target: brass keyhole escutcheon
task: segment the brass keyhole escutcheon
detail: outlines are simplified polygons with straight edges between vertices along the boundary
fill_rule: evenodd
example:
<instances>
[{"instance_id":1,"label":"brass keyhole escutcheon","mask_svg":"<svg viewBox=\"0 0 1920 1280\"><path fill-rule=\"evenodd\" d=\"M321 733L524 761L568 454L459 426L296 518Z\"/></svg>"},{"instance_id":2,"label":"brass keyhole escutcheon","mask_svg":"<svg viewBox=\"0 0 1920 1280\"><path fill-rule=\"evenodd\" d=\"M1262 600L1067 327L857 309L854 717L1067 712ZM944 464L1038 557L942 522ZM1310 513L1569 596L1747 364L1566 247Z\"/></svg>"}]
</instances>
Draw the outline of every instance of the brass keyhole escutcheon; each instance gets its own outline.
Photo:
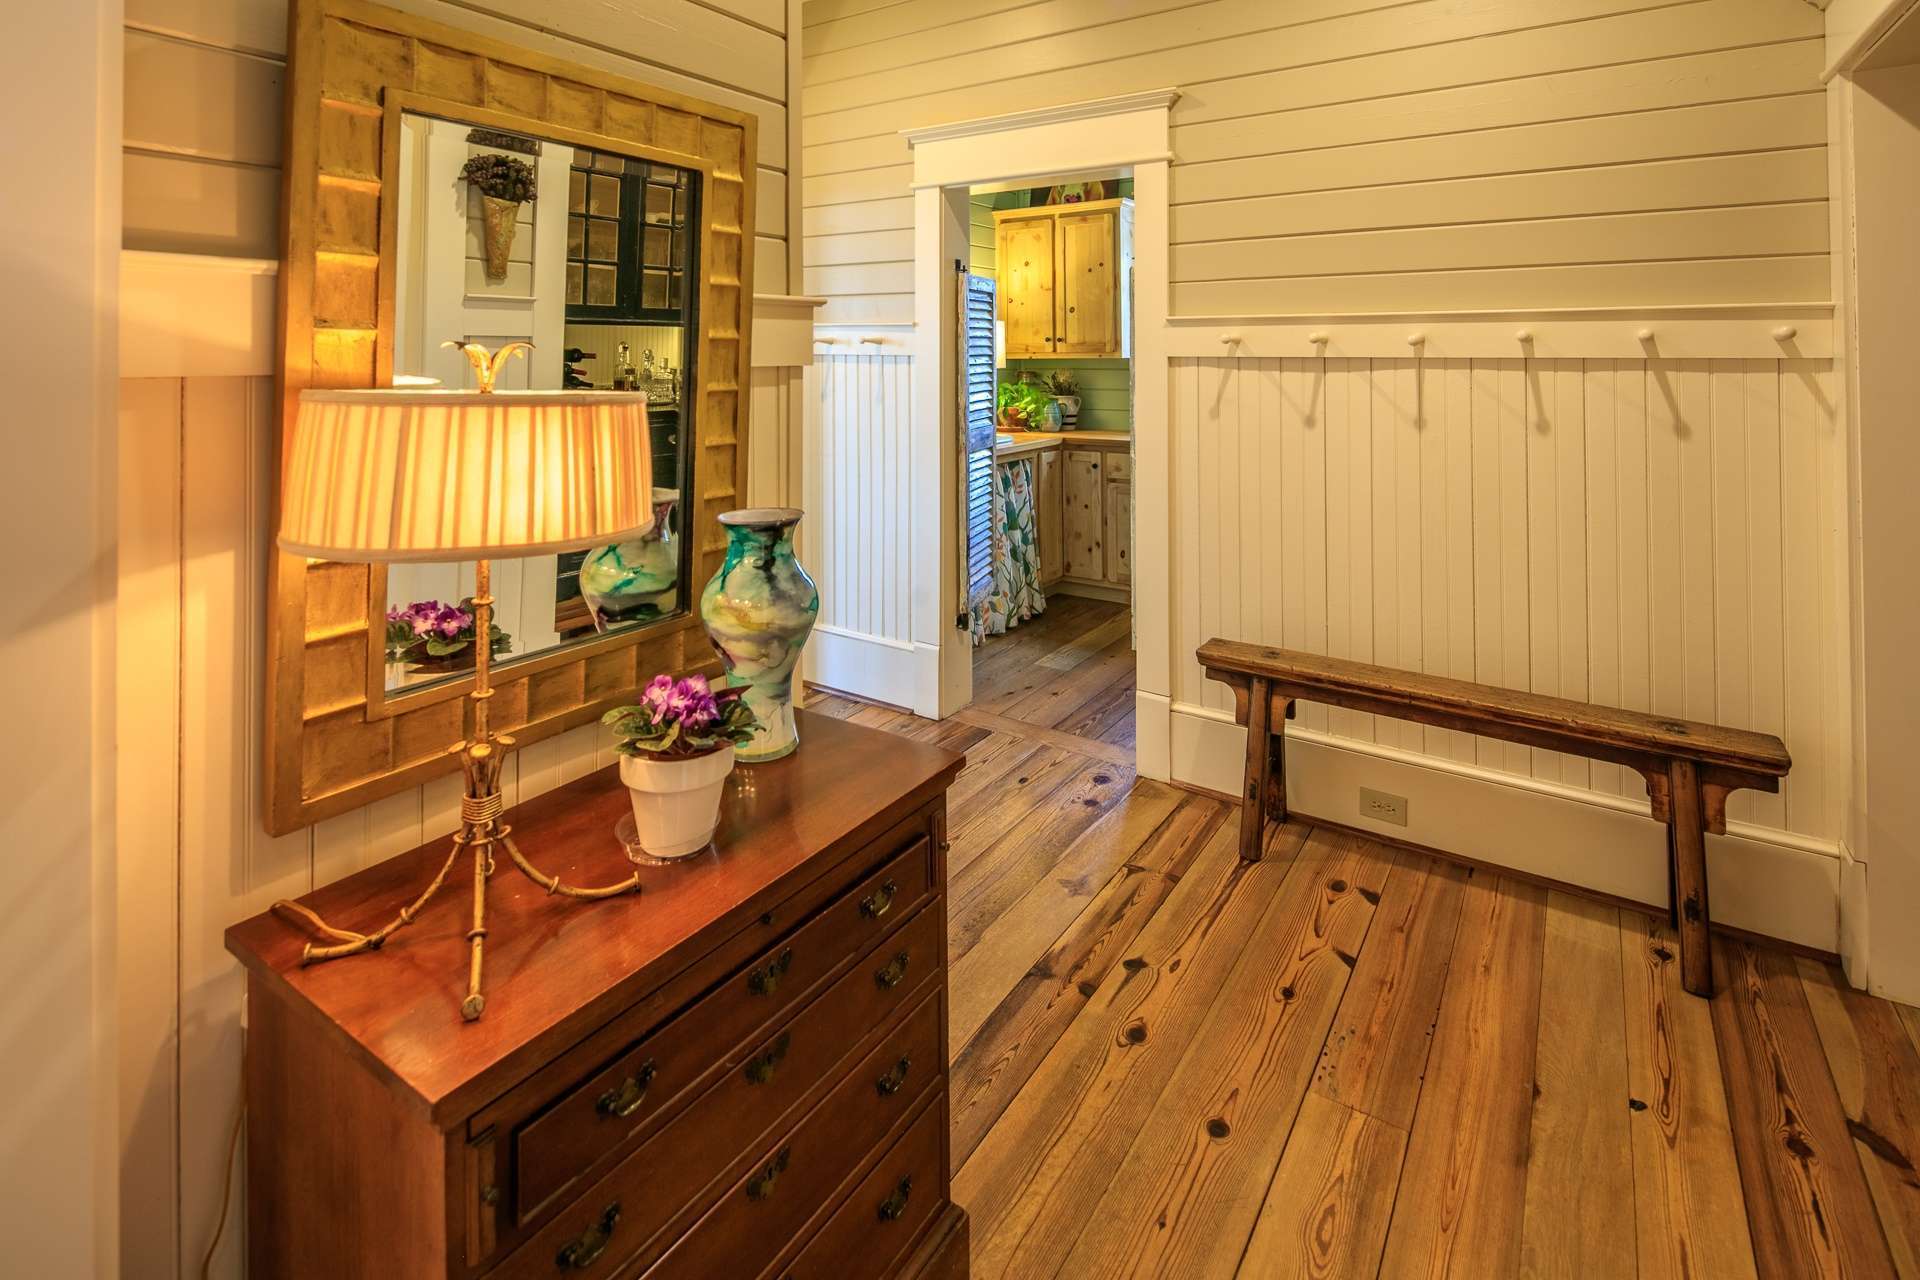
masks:
<instances>
[{"instance_id":1,"label":"brass keyhole escutcheon","mask_svg":"<svg viewBox=\"0 0 1920 1280\"><path fill-rule=\"evenodd\" d=\"M767 996L777 990L781 980L790 969L793 957L791 947L782 950L778 957L749 974L747 983L750 994Z\"/></svg>"}]
</instances>

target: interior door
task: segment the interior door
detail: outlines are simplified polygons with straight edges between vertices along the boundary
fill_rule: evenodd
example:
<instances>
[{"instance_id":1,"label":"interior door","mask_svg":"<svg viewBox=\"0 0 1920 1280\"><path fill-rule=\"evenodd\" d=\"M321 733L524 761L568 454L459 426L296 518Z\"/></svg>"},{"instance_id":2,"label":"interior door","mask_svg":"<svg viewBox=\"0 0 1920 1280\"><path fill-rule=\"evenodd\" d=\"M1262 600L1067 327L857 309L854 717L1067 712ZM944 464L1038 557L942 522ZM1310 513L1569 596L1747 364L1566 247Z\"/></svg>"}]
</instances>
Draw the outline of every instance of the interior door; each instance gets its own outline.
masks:
<instances>
[{"instance_id":1,"label":"interior door","mask_svg":"<svg viewBox=\"0 0 1920 1280\"><path fill-rule=\"evenodd\" d=\"M1055 220L1050 211L1030 218L1008 217L1000 220L997 236L997 262L1007 355L1015 358L1050 355L1055 351L1055 277L1056 265Z\"/></svg>"},{"instance_id":2,"label":"interior door","mask_svg":"<svg viewBox=\"0 0 1920 1280\"><path fill-rule=\"evenodd\" d=\"M1120 351L1117 264L1114 260L1118 244L1118 211L1111 208L1083 213L1061 213L1057 216L1059 317L1054 348L1055 354L1112 355Z\"/></svg>"}]
</instances>

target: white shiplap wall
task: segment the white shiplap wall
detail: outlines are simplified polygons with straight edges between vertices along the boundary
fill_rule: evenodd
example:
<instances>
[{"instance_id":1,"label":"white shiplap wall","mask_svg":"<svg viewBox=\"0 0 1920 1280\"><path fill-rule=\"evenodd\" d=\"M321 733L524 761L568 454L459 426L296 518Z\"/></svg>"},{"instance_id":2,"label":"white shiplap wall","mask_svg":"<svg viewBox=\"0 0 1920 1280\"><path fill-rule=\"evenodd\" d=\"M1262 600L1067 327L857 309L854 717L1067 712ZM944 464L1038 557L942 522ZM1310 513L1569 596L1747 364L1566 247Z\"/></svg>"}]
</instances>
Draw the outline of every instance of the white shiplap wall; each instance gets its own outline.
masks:
<instances>
[{"instance_id":1,"label":"white shiplap wall","mask_svg":"<svg viewBox=\"0 0 1920 1280\"><path fill-rule=\"evenodd\" d=\"M1177 359L1171 372L1174 705L1231 713L1230 696L1193 661L1194 648L1215 634L1775 733L1786 740L1796 763L1780 794L1735 793L1729 818L1830 843L1838 836L1845 784L1844 637L1837 625L1844 572L1842 450L1830 361ZM1300 728L1645 803L1642 779L1611 765L1322 706L1302 707Z\"/></svg>"},{"instance_id":2,"label":"white shiplap wall","mask_svg":"<svg viewBox=\"0 0 1920 1280\"><path fill-rule=\"evenodd\" d=\"M285 76L287 0L126 0L125 246L135 249L271 258L278 254L282 91ZM787 289L788 67L786 0L651 0L646 4L581 0L386 0L393 8L756 114L759 119L756 273L778 293Z\"/></svg>"},{"instance_id":3,"label":"white shiplap wall","mask_svg":"<svg viewBox=\"0 0 1920 1280\"><path fill-rule=\"evenodd\" d=\"M270 377L129 378L121 383L120 723L121 727L122 1273L130 1278L198 1276L218 1209L238 1093L242 977L221 946L224 927L269 905L455 828L458 782L450 777L281 838L265 836L259 808L267 524L274 417ZM134 249L265 258L277 256L286 0L127 0L124 244ZM760 115L757 287L765 293L787 292L788 0L663 0L659 3L396 0L395 7ZM750 502L785 500L791 487L759 454L797 461L799 369L754 368ZM510 802L566 781L611 760L594 728L583 728L517 752L502 778ZM272 368L271 333L237 325L176 343L144 343L138 365L150 371L175 352L204 364L214 346L231 347L219 367ZM237 1198L212 1274L242 1273L244 1204ZM144 325L171 324L165 300L140 295ZM168 278L144 260L140 280ZM200 272L224 288L227 272Z\"/></svg>"},{"instance_id":4,"label":"white shiplap wall","mask_svg":"<svg viewBox=\"0 0 1920 1280\"><path fill-rule=\"evenodd\" d=\"M1171 314L1274 314L1817 301L1829 296L1820 12L1801 0L1151 0L896 0L811 0L804 13L805 290L829 297L823 323L895 323L912 319L910 153L898 130L1167 86L1182 90L1172 113Z\"/></svg>"}]
</instances>

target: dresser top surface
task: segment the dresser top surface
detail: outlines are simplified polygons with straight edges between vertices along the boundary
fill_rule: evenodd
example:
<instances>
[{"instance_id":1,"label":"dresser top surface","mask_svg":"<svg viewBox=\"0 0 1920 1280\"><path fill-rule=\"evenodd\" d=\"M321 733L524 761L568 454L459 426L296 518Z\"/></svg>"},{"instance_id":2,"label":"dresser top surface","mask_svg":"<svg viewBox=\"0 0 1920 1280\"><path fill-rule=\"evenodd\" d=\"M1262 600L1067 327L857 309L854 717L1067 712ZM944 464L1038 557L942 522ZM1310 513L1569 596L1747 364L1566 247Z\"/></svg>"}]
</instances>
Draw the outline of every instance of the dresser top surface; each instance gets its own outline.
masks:
<instances>
[{"instance_id":1,"label":"dresser top surface","mask_svg":"<svg viewBox=\"0 0 1920 1280\"><path fill-rule=\"evenodd\" d=\"M461 854L434 899L378 951L306 966L299 962L308 931L269 911L229 928L226 945L255 975L332 1024L387 1081L433 1108L494 1075L549 1057L655 988L766 910L945 789L964 759L954 751L801 710L799 751L781 761L735 768L727 783L716 850L681 863L641 868L642 893L586 902L548 895L499 853L486 898L485 1014L470 1024L458 1012L467 981L472 892L472 856ZM611 766L518 805L506 814L515 843L534 866L574 886L618 882L634 870L612 833L629 800ZM452 849L449 836L383 862L298 899L337 928L371 932L423 889Z\"/></svg>"}]
</instances>

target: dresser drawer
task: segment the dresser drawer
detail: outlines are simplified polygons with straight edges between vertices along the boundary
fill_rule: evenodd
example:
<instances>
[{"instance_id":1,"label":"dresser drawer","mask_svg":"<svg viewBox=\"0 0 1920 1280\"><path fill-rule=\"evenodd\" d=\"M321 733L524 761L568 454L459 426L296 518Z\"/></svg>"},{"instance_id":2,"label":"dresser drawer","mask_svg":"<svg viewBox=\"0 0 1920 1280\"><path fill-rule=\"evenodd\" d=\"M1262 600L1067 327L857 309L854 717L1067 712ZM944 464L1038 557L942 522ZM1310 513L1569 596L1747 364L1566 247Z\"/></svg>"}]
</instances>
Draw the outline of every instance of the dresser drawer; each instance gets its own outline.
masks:
<instances>
[{"instance_id":1,"label":"dresser drawer","mask_svg":"<svg viewBox=\"0 0 1920 1280\"><path fill-rule=\"evenodd\" d=\"M608 1154L644 1132L670 1102L703 1077L742 1042L795 1007L823 979L896 926L928 896L931 866L929 842L924 836L862 880L781 942L774 944L700 1000L559 1097L515 1132L512 1151L515 1222L528 1224Z\"/></svg>"},{"instance_id":2,"label":"dresser drawer","mask_svg":"<svg viewBox=\"0 0 1920 1280\"><path fill-rule=\"evenodd\" d=\"M875 1166L791 1264L777 1272L781 1280L877 1280L890 1274L890 1269L946 1202L944 1110L934 1098L909 1130Z\"/></svg>"},{"instance_id":3,"label":"dresser drawer","mask_svg":"<svg viewBox=\"0 0 1920 1280\"><path fill-rule=\"evenodd\" d=\"M895 1022L930 985L938 986L942 911L930 906L864 957L785 1026L752 1043L713 1087L654 1133L607 1176L514 1253L494 1275L499 1277L550 1276L562 1249L586 1240L573 1256L576 1260L593 1247L609 1207L618 1206L607 1247L607 1258L628 1257L689 1206L687 1200L660 1195L660 1170L672 1169L676 1185L695 1190L707 1186L837 1067L845 1068L847 1052L879 1027ZM942 1071L937 1040L940 1000L928 999L913 1019L930 1023L936 1034L932 1051L894 1053L865 1083L866 1094L875 1099L910 1096ZM882 1041L883 1047L898 1044L905 1033L897 1029ZM598 1263L580 1269L604 1273Z\"/></svg>"},{"instance_id":4,"label":"dresser drawer","mask_svg":"<svg viewBox=\"0 0 1920 1280\"><path fill-rule=\"evenodd\" d=\"M777 1142L764 1145L745 1174L644 1274L651 1280L719 1277L746 1279L763 1271L822 1208L828 1196L944 1077L932 1071L916 1081L911 1071L901 1075L900 1063L938 1063L944 1015L943 1002L932 997L917 1008L902 1029L869 1054L799 1126Z\"/></svg>"}]
</instances>

